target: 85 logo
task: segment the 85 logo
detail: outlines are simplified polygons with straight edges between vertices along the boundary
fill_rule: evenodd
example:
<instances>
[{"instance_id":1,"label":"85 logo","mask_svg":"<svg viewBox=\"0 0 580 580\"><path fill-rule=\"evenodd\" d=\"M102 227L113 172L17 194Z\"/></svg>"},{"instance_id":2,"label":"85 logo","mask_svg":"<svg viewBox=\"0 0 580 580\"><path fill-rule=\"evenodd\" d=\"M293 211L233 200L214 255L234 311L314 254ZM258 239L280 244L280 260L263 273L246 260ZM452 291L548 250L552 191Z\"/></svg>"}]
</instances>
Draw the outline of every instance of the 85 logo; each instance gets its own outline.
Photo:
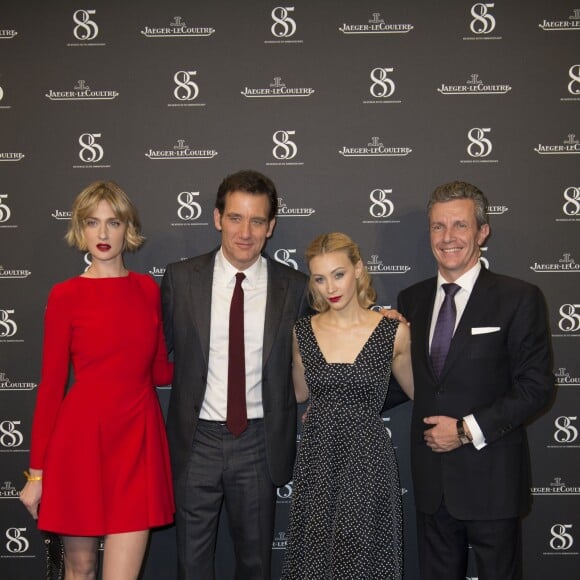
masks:
<instances>
[{"instance_id":1,"label":"85 logo","mask_svg":"<svg viewBox=\"0 0 580 580\"><path fill-rule=\"evenodd\" d=\"M10 316L14 314L14 309L0 309L0 338L8 338L13 337L16 333L18 329L16 322Z\"/></svg>"},{"instance_id":2,"label":"85 logo","mask_svg":"<svg viewBox=\"0 0 580 580\"><path fill-rule=\"evenodd\" d=\"M291 160L297 155L298 149L296 144L289 138L295 136L295 131L291 131L279 130L273 134L273 141L275 145L271 152L276 159L283 160Z\"/></svg>"},{"instance_id":3,"label":"85 logo","mask_svg":"<svg viewBox=\"0 0 580 580\"><path fill-rule=\"evenodd\" d=\"M173 92L176 99L180 101L191 101L196 99L199 93L199 88L192 78L198 73L195 71L177 71L174 76L174 82L176 86Z\"/></svg>"},{"instance_id":4,"label":"85 logo","mask_svg":"<svg viewBox=\"0 0 580 580\"><path fill-rule=\"evenodd\" d=\"M291 480L289 483L281 487L277 488L277 495L280 500L290 501L292 497L293 491L293 483Z\"/></svg>"},{"instance_id":5,"label":"85 logo","mask_svg":"<svg viewBox=\"0 0 580 580\"><path fill-rule=\"evenodd\" d=\"M81 146L79 153L79 158L85 163L96 163L102 160L104 155L104 149L97 141L97 139L101 138L101 133L84 133L80 135L78 142Z\"/></svg>"},{"instance_id":6,"label":"85 logo","mask_svg":"<svg viewBox=\"0 0 580 580\"><path fill-rule=\"evenodd\" d=\"M568 551L574 544L574 538L570 532L573 527L572 524L555 524L550 528L551 537L549 544L552 549L556 551Z\"/></svg>"},{"instance_id":7,"label":"85 logo","mask_svg":"<svg viewBox=\"0 0 580 580\"><path fill-rule=\"evenodd\" d=\"M0 195L0 223L6 222L10 219L11 215L11 211L9 206L2 200L4 200L8 198L8 194L3 194L5 195Z\"/></svg>"},{"instance_id":8,"label":"85 logo","mask_svg":"<svg viewBox=\"0 0 580 580\"><path fill-rule=\"evenodd\" d=\"M295 33L297 28L295 20L288 15L294 11L294 7L277 7L272 10L271 15L274 22L271 27L272 35L278 38L287 38L293 36Z\"/></svg>"},{"instance_id":9,"label":"85 logo","mask_svg":"<svg viewBox=\"0 0 580 580\"><path fill-rule=\"evenodd\" d=\"M177 196L177 201L179 205L177 212L178 217L183 221L192 221L196 220L201 216L202 208L200 204L195 199L195 197L199 196L199 192L182 191Z\"/></svg>"},{"instance_id":10,"label":"85 logo","mask_svg":"<svg viewBox=\"0 0 580 580\"><path fill-rule=\"evenodd\" d=\"M293 268L293 269L298 270L298 263L291 256L296 253L296 249L288 249L282 248L277 250L274 254L274 259L278 262Z\"/></svg>"},{"instance_id":11,"label":"85 logo","mask_svg":"<svg viewBox=\"0 0 580 580\"><path fill-rule=\"evenodd\" d=\"M580 215L580 187L569 187L564 190L563 196L565 201L562 208L564 213L569 216L576 216Z\"/></svg>"},{"instance_id":12,"label":"85 logo","mask_svg":"<svg viewBox=\"0 0 580 580\"><path fill-rule=\"evenodd\" d=\"M0 444L1 446L10 450L21 446L24 440L23 434L17 427L20 425L21 421L9 420L0 421Z\"/></svg>"},{"instance_id":13,"label":"85 logo","mask_svg":"<svg viewBox=\"0 0 580 580\"><path fill-rule=\"evenodd\" d=\"M98 25L91 18L97 12L94 10L78 10L73 13L73 21L75 24L73 31L75 38L82 41L93 40L98 36L99 30Z\"/></svg>"},{"instance_id":14,"label":"85 logo","mask_svg":"<svg viewBox=\"0 0 580 580\"><path fill-rule=\"evenodd\" d=\"M575 95L580 95L580 64L575 64L570 67L569 71L569 78L571 79L568 85L568 90L570 94Z\"/></svg>"},{"instance_id":15,"label":"85 logo","mask_svg":"<svg viewBox=\"0 0 580 580\"><path fill-rule=\"evenodd\" d=\"M370 215L375 218L383 218L391 216L394 211L394 204L388 197L388 195L392 194L392 189L382 189L378 188L370 191L369 198L371 203L369 210Z\"/></svg>"},{"instance_id":16,"label":"85 logo","mask_svg":"<svg viewBox=\"0 0 580 580\"><path fill-rule=\"evenodd\" d=\"M30 547L30 543L23 533L27 531L27 528L21 528L11 527L6 530L5 535L6 540L5 546L7 551L12 554L21 554L27 552Z\"/></svg>"},{"instance_id":17,"label":"85 logo","mask_svg":"<svg viewBox=\"0 0 580 580\"><path fill-rule=\"evenodd\" d=\"M470 24L470 29L475 34L489 34L495 29L496 23L494 16L490 13L490 9L494 8L494 3L475 3L471 9L471 16L473 17Z\"/></svg>"},{"instance_id":18,"label":"85 logo","mask_svg":"<svg viewBox=\"0 0 580 580\"><path fill-rule=\"evenodd\" d=\"M393 95L395 91L395 82L388 76L395 70L391 67L388 68L382 67L373 68L370 74L370 78L372 82L370 89L371 95L376 98L387 98Z\"/></svg>"},{"instance_id":19,"label":"85 logo","mask_svg":"<svg viewBox=\"0 0 580 580\"><path fill-rule=\"evenodd\" d=\"M558 323L558 327L564 332L576 332L580 331L580 304L564 304L559 308L559 313L561 317Z\"/></svg>"},{"instance_id":20,"label":"85 logo","mask_svg":"<svg viewBox=\"0 0 580 580\"><path fill-rule=\"evenodd\" d=\"M492 130L489 128L483 128L475 127L470 129L467 136L470 142L467 148L468 154L473 158L481 158L489 156L493 148L492 143L486 136Z\"/></svg>"},{"instance_id":21,"label":"85 logo","mask_svg":"<svg viewBox=\"0 0 580 580\"><path fill-rule=\"evenodd\" d=\"M556 430L554 433L554 440L559 443L567 444L574 443L578 438L578 428L572 423L577 420L577 416L560 416L555 419L554 424Z\"/></svg>"}]
</instances>

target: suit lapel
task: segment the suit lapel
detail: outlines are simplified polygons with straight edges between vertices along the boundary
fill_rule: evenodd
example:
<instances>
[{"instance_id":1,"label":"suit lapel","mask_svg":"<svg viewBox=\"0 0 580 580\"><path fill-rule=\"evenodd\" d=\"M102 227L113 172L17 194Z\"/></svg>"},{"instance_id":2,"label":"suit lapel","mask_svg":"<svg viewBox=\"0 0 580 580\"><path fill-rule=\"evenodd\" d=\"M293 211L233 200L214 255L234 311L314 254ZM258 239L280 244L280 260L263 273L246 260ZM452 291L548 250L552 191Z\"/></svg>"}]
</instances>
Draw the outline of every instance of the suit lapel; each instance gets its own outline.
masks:
<instances>
[{"instance_id":1,"label":"suit lapel","mask_svg":"<svg viewBox=\"0 0 580 580\"><path fill-rule=\"evenodd\" d=\"M437 278L432 278L425 286L423 295L418 301L418 309L412 321L412 328L415 327L415 331L421 342L421 353L424 358L424 365L433 373L429 351L429 341L431 321L433 312L437 287Z\"/></svg>"},{"instance_id":2,"label":"suit lapel","mask_svg":"<svg viewBox=\"0 0 580 580\"><path fill-rule=\"evenodd\" d=\"M284 311L284 307L288 286L288 278L279 272L274 273L276 266L272 259L267 258L268 268L268 274L267 295L264 330L262 366L265 367L271 353L279 326L281 317Z\"/></svg>"},{"instance_id":3,"label":"suit lapel","mask_svg":"<svg viewBox=\"0 0 580 580\"><path fill-rule=\"evenodd\" d=\"M203 355L207 366L209 359L210 336L211 320L211 298L209 308L207 302L207 298L212 296L213 273L216 251L208 255L208 259L201 263L193 265L189 270L189 285L191 301L191 313L193 328L198 328Z\"/></svg>"},{"instance_id":4,"label":"suit lapel","mask_svg":"<svg viewBox=\"0 0 580 580\"><path fill-rule=\"evenodd\" d=\"M490 303L489 294L489 290L494 284L494 278L483 266L474 286L460 321L454 334L441 376L443 379L449 368L453 368L457 360L461 358L464 349L471 335L471 328L480 324L482 317L482 313L486 312L486 306Z\"/></svg>"}]
</instances>

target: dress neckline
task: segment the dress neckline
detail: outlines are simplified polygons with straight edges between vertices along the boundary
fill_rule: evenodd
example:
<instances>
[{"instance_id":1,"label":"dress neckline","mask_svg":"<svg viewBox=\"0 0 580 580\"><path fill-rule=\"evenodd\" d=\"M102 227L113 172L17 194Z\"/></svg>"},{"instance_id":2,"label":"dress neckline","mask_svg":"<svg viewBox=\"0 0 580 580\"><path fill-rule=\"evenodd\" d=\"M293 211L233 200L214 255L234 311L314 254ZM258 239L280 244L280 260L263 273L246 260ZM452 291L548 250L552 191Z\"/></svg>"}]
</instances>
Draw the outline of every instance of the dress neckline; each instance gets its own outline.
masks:
<instances>
[{"instance_id":1,"label":"dress neckline","mask_svg":"<svg viewBox=\"0 0 580 580\"><path fill-rule=\"evenodd\" d=\"M126 280L132 277L133 276L133 272L132 271L128 271L127 275L123 276L103 277L89 277L80 275L76 277L83 280L99 281L108 280Z\"/></svg>"},{"instance_id":2,"label":"dress neckline","mask_svg":"<svg viewBox=\"0 0 580 580\"><path fill-rule=\"evenodd\" d=\"M317 349L321 357L325 364L330 366L335 365L339 365L354 366L365 350L367 346L385 319L385 317L381 317L369 335L367 339L361 348L352 362L328 362L328 361L321 348L312 325L312 321L313 315L309 316L309 327Z\"/></svg>"}]
</instances>

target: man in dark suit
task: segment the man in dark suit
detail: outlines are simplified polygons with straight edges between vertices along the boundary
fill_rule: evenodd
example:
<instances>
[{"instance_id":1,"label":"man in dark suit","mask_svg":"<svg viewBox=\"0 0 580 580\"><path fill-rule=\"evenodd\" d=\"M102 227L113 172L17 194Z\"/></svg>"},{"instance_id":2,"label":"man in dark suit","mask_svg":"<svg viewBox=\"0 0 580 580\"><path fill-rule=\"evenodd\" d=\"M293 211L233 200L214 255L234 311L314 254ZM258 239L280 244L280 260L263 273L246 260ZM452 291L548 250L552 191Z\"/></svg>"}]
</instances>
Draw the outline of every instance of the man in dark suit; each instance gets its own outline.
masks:
<instances>
[{"instance_id":1,"label":"man in dark suit","mask_svg":"<svg viewBox=\"0 0 580 580\"><path fill-rule=\"evenodd\" d=\"M411 324L413 369L415 392L411 429L412 472L417 516L419 562L422 580L465 580L468 545L472 547L480 580L521 579L520 519L530 506L529 454L524 424L549 403L553 388L550 336L544 298L538 288L523 281L492 273L480 265L480 248L489 234L486 197L474 186L464 182L452 182L438 187L431 196L428 206L431 247L438 265L438 275L404 290L399 294L398 308Z\"/></svg>"},{"instance_id":2,"label":"man in dark suit","mask_svg":"<svg viewBox=\"0 0 580 580\"><path fill-rule=\"evenodd\" d=\"M175 371L168 413L167 426L175 487L179 579L210 580L214 578L214 559L219 513L225 500L236 557L236 580L265 580L270 578L270 559L274 522L275 488L290 481L295 455L296 427L296 405L291 376L292 328L295 320L307 312L307 276L262 255L264 245L273 232L278 201L275 186L266 176L254 171L242 171L227 177L219 186L214 213L214 225L221 233L221 246L208 254L168 265L162 284L163 315L168 349L174 353ZM231 427L228 396L228 363L237 353L229 354L230 308L238 274L243 272L243 357L237 366L245 365L245 386L244 421L241 429Z\"/></svg>"}]
</instances>

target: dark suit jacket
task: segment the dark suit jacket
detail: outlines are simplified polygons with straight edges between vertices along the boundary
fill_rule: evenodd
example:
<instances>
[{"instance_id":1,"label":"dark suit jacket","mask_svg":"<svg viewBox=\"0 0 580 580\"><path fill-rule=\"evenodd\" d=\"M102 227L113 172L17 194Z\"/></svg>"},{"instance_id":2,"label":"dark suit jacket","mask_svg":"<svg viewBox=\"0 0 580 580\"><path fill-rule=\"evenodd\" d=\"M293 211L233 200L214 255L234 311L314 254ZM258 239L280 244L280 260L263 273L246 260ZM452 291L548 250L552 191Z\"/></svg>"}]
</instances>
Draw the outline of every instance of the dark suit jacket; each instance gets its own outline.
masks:
<instances>
[{"instance_id":1,"label":"dark suit jacket","mask_svg":"<svg viewBox=\"0 0 580 580\"><path fill-rule=\"evenodd\" d=\"M447 510L458 519L498 519L521 516L530 508L529 454L524 423L548 403L554 387L552 368L550 338L545 302L539 288L520 280L495 274L482 268L453 338L441 377L435 378L429 358L429 333L436 290L437 278L431 278L404 290L399 295L398 308L411 323L412 357L415 391L411 431L412 470L416 505L419 511L432 514L437 510L444 495ZM459 418L472 413L484 434L488 446L478 451L470 444L446 453L436 453L427 448L422 434L427 427L422 421L425 416L444 415ZM472 328L499 327L498 331L473 335Z\"/></svg>"},{"instance_id":2,"label":"dark suit jacket","mask_svg":"<svg viewBox=\"0 0 580 580\"><path fill-rule=\"evenodd\" d=\"M167 430L174 478L176 485L176 499L179 503L184 491L180 483L188 462L199 415L205 394L209 354L212 280L216 250L207 254L168 265L162 283L162 302L165 334L168 350L174 354L175 369L167 420ZM268 284L264 335L262 389L268 465L273 483L278 486L283 485L291 478L295 454L296 430L296 404L291 375L292 331L294 322L307 311L307 276L268 258Z\"/></svg>"}]
</instances>

